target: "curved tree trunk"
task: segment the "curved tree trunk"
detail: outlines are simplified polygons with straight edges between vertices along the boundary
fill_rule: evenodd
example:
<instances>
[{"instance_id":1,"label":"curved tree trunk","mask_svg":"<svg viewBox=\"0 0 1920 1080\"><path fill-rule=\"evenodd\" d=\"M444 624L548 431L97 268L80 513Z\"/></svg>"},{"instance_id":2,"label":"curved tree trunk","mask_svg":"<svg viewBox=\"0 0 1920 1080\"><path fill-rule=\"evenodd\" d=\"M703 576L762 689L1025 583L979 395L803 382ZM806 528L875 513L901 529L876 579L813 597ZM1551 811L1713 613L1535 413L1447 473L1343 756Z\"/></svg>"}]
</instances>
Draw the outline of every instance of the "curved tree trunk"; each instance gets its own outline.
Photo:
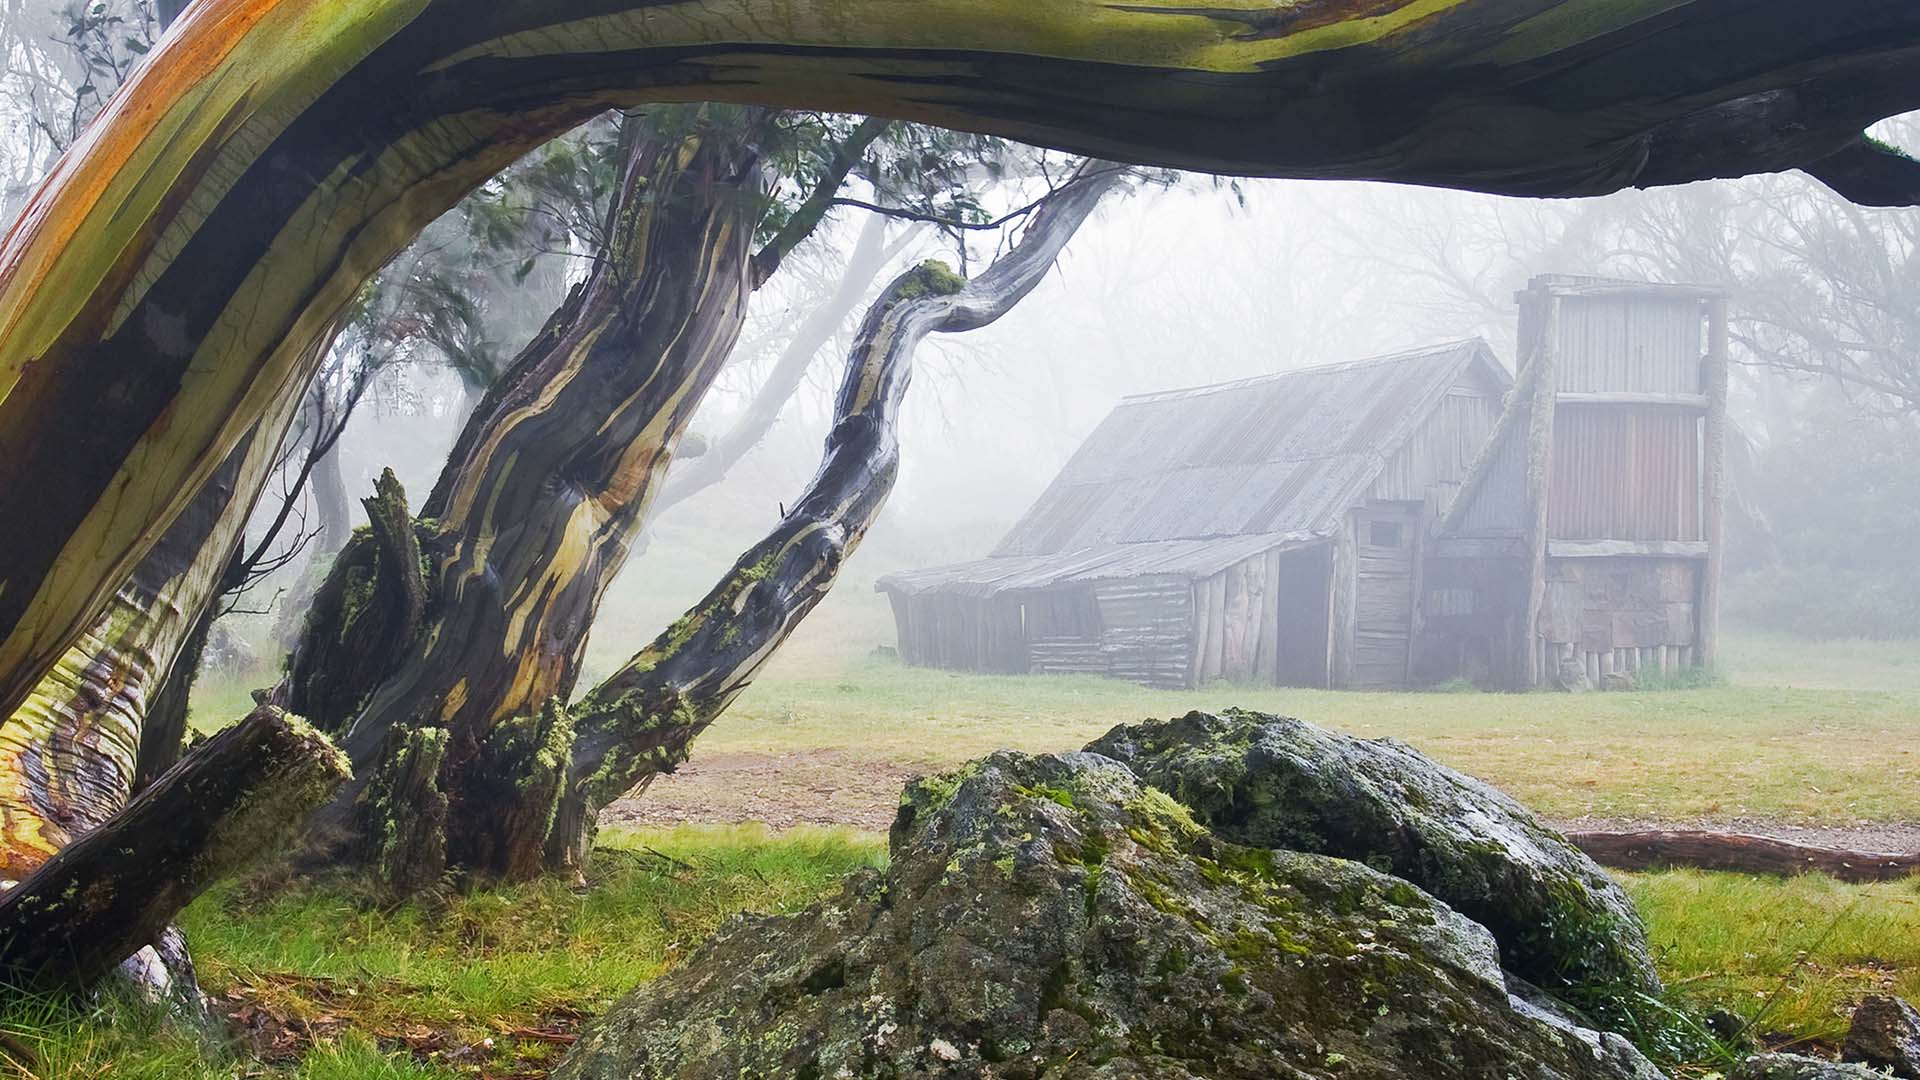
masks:
<instances>
[{"instance_id":1,"label":"curved tree trunk","mask_svg":"<svg viewBox=\"0 0 1920 1080\"><path fill-rule=\"evenodd\" d=\"M710 0L202 0L189 10L38 193L0 248L0 521L35 524L0 532L0 712L10 712L56 663L272 402L299 393L315 368L309 346L364 281L433 218L524 151L611 105L698 97L764 105L848 109L998 133L1136 161L1266 175L1384 179L1532 195L1572 195L1801 166L1857 199L1906 204L1920 197L1920 166L1859 136L1869 123L1920 104L1920 5L1860 3L1837 13L1799 0L1617 4L1568 0L1452 0L1250 8L1239 0L1132 6L1089 0L1034 3Z\"/></svg>"},{"instance_id":2,"label":"curved tree trunk","mask_svg":"<svg viewBox=\"0 0 1920 1080\"><path fill-rule=\"evenodd\" d=\"M18 881L57 852L119 811L132 793L141 758L149 699L158 692L218 592L253 502L268 480L294 411L283 405L237 448L114 597L111 606L0 727L0 877Z\"/></svg>"},{"instance_id":3,"label":"curved tree trunk","mask_svg":"<svg viewBox=\"0 0 1920 1080\"><path fill-rule=\"evenodd\" d=\"M1093 208L1125 177L1121 167L1091 161L1035 214L1019 244L970 283L936 262L912 269L892 282L869 311L849 357L821 467L805 493L770 534L742 555L710 593L622 668L571 708L574 736L565 790L550 832L546 857L551 870L579 873L590 853L598 811L626 792L686 760L692 740L726 709L832 587L842 567L878 516L898 474L898 409L909 383L913 353L927 334L969 331L993 323L1036 287Z\"/></svg>"}]
</instances>

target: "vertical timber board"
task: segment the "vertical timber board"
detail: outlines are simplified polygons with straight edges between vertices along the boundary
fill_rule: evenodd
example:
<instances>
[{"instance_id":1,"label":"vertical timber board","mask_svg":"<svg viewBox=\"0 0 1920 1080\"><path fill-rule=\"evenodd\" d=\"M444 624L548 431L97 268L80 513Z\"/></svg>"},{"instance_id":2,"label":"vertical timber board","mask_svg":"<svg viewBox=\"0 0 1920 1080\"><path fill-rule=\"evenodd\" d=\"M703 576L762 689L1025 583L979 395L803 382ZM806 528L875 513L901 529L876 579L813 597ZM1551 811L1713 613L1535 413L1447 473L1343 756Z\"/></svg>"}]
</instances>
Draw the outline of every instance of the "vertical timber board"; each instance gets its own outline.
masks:
<instances>
[{"instance_id":1,"label":"vertical timber board","mask_svg":"<svg viewBox=\"0 0 1920 1080\"><path fill-rule=\"evenodd\" d=\"M1708 405L1704 429L1703 525L1708 552L1701 579L1697 617L1697 663L1704 668L1712 668L1717 662L1719 611L1727 489L1726 456L1729 365L1729 322L1728 301L1723 297L1708 301L1708 350L1702 374Z\"/></svg>"},{"instance_id":2,"label":"vertical timber board","mask_svg":"<svg viewBox=\"0 0 1920 1080\"><path fill-rule=\"evenodd\" d=\"M1265 554L1265 586L1261 616L1262 632L1260 658L1256 677L1270 685L1278 685L1281 630L1280 622L1281 568L1281 553L1277 548Z\"/></svg>"},{"instance_id":3,"label":"vertical timber board","mask_svg":"<svg viewBox=\"0 0 1920 1080\"><path fill-rule=\"evenodd\" d=\"M1247 594L1247 609L1243 616L1245 635L1242 680L1253 680L1259 677L1265 639L1272 635L1265 627L1266 596L1271 587L1266 574L1267 560L1263 554L1249 559L1243 563Z\"/></svg>"},{"instance_id":4,"label":"vertical timber board","mask_svg":"<svg viewBox=\"0 0 1920 1080\"><path fill-rule=\"evenodd\" d=\"M1329 682L1333 689L1346 689L1351 685L1353 656L1355 644L1355 609L1357 586L1356 516L1350 512L1344 520L1335 544L1331 576L1328 656L1329 660Z\"/></svg>"},{"instance_id":5,"label":"vertical timber board","mask_svg":"<svg viewBox=\"0 0 1920 1080\"><path fill-rule=\"evenodd\" d=\"M912 665L916 663L912 634L910 601L900 593L889 590L887 594L896 625L896 650L902 663Z\"/></svg>"},{"instance_id":6,"label":"vertical timber board","mask_svg":"<svg viewBox=\"0 0 1920 1080\"><path fill-rule=\"evenodd\" d=\"M1555 368L1561 306L1561 298L1548 293L1543 299L1545 310L1538 328L1538 337L1530 363L1541 366L1534 384L1528 427L1526 478L1528 516L1525 548L1529 551L1527 599L1521 630L1525 688L1540 687L1544 675L1536 642L1545 588L1546 557L1549 528L1550 481L1552 474L1553 428L1557 394Z\"/></svg>"},{"instance_id":7,"label":"vertical timber board","mask_svg":"<svg viewBox=\"0 0 1920 1080\"><path fill-rule=\"evenodd\" d=\"M1207 580L1208 634L1207 648L1202 658L1201 676L1200 680L1202 684L1221 678L1226 644L1226 575L1224 571Z\"/></svg>"},{"instance_id":8,"label":"vertical timber board","mask_svg":"<svg viewBox=\"0 0 1920 1080\"><path fill-rule=\"evenodd\" d=\"M1192 582L1193 611L1192 628L1192 653L1189 683L1196 688L1204 681L1205 658L1210 645L1211 627L1211 614L1209 608L1209 581L1203 579Z\"/></svg>"},{"instance_id":9,"label":"vertical timber board","mask_svg":"<svg viewBox=\"0 0 1920 1080\"><path fill-rule=\"evenodd\" d=\"M1230 567L1224 572L1224 627L1221 677L1230 681L1243 681L1249 676L1248 627L1248 612L1251 605L1247 566L1241 562Z\"/></svg>"},{"instance_id":10,"label":"vertical timber board","mask_svg":"<svg viewBox=\"0 0 1920 1080\"><path fill-rule=\"evenodd\" d=\"M1026 674L1028 665L1024 621L1024 605L1017 596L1001 596L994 601L1000 606L1005 637L1003 649L1004 670L1013 674Z\"/></svg>"},{"instance_id":11,"label":"vertical timber board","mask_svg":"<svg viewBox=\"0 0 1920 1080\"><path fill-rule=\"evenodd\" d=\"M1409 529L1411 572L1408 644L1403 685L1410 688L1416 685L1416 655L1423 633L1424 575L1424 550L1428 523L1426 507Z\"/></svg>"}]
</instances>

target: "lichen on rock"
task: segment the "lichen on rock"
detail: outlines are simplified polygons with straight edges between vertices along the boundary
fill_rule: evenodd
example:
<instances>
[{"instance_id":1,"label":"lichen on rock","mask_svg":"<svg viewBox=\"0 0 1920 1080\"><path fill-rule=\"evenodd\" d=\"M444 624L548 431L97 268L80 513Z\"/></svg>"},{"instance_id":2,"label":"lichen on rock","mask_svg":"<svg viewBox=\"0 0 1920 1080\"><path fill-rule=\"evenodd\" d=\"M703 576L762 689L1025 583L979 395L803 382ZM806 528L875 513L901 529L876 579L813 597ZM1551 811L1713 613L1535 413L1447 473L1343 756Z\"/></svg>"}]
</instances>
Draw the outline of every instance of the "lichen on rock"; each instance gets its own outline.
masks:
<instances>
[{"instance_id":1,"label":"lichen on rock","mask_svg":"<svg viewBox=\"0 0 1920 1080\"><path fill-rule=\"evenodd\" d=\"M793 915L733 919L683 965L624 999L584 1034L555 1080L769 1077L1082 1078L1511 1078L1515 1080L1650 1080L1660 1075L1619 1038L1598 1035L1511 999L1488 931L1414 886L1348 859L1227 843L1119 763L1093 753L1035 756L1001 752L956 773L914 784L901 804L887 870L858 873L834 899Z\"/></svg>"},{"instance_id":2,"label":"lichen on rock","mask_svg":"<svg viewBox=\"0 0 1920 1080\"><path fill-rule=\"evenodd\" d=\"M1732 1071L1730 1080L1886 1080L1887 1074L1856 1064L1847 1064L1790 1053L1763 1053L1746 1058Z\"/></svg>"},{"instance_id":3,"label":"lichen on rock","mask_svg":"<svg viewBox=\"0 0 1920 1080\"><path fill-rule=\"evenodd\" d=\"M1203 824L1225 838L1249 845L1320 853L1361 861L1416 884L1489 929L1499 943L1503 965L1523 979L1597 1013L1610 1014L1661 992L1643 925L1629 897L1598 865L1515 801L1480 781L1443 767L1396 740L1367 740L1330 732L1295 719L1234 710L1118 727L1087 748L1128 764L1143 779L1185 802Z\"/></svg>"}]
</instances>

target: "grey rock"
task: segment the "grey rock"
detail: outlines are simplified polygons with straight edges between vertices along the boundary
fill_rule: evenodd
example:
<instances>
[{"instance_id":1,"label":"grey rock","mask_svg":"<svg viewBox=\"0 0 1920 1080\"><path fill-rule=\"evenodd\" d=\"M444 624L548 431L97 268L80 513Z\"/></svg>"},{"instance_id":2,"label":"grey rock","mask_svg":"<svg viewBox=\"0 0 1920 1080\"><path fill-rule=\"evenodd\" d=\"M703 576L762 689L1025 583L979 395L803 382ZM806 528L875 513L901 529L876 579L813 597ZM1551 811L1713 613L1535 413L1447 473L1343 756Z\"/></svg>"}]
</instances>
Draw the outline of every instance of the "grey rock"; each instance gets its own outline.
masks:
<instances>
[{"instance_id":1,"label":"grey rock","mask_svg":"<svg viewBox=\"0 0 1920 1080\"><path fill-rule=\"evenodd\" d=\"M1744 1060L1733 1072L1730 1080L1887 1080L1887 1074L1856 1064L1849 1064L1785 1053L1767 1053L1752 1056Z\"/></svg>"},{"instance_id":2,"label":"grey rock","mask_svg":"<svg viewBox=\"0 0 1920 1080\"><path fill-rule=\"evenodd\" d=\"M1436 763L1399 741L1361 739L1327 731L1297 720L1235 710L1117 728L1087 748L1125 762L1144 780L1187 804L1201 822L1226 839L1253 846L1327 854L1360 861L1412 882L1488 928L1499 943L1503 965L1529 982L1590 1007L1662 992L1641 921L1629 897L1598 865L1524 807L1485 784Z\"/></svg>"},{"instance_id":3,"label":"grey rock","mask_svg":"<svg viewBox=\"0 0 1920 1080\"><path fill-rule=\"evenodd\" d=\"M1403 1080L1659 1080L1660 1074L1629 1048L1510 998L1489 933L1416 887L1345 859L1225 843L1193 821L1186 809L1115 762L1092 754L1038 757L1002 752L958 772L910 784L892 832L889 868L854 876L835 899L793 915L733 919L681 966L622 1000L585 1032L554 1080L886 1077L1081 1080Z\"/></svg>"},{"instance_id":4,"label":"grey rock","mask_svg":"<svg viewBox=\"0 0 1920 1080\"><path fill-rule=\"evenodd\" d=\"M1896 997L1875 995L1865 998L1855 1010L1849 1032L1843 1047L1842 1059L1889 1071L1892 1075L1910 1080L1920 1080L1920 1014L1912 1005Z\"/></svg>"}]
</instances>

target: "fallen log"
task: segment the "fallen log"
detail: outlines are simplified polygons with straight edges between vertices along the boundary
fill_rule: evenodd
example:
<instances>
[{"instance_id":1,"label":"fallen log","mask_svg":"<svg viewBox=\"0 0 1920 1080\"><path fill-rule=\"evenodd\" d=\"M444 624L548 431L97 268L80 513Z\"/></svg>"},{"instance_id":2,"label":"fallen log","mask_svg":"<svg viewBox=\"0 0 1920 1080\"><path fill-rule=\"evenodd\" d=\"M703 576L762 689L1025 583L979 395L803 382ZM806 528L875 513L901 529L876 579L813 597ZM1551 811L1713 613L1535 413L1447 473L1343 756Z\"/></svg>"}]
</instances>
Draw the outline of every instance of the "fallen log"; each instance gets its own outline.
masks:
<instances>
[{"instance_id":1,"label":"fallen log","mask_svg":"<svg viewBox=\"0 0 1920 1080\"><path fill-rule=\"evenodd\" d=\"M1634 871L1678 867L1744 873L1788 876L1817 872L1854 883L1900 880L1920 870L1920 854L1861 852L1799 844L1756 835L1694 831L1653 831L1623 832L1572 832L1566 837L1602 866Z\"/></svg>"},{"instance_id":2,"label":"fallen log","mask_svg":"<svg viewBox=\"0 0 1920 1080\"><path fill-rule=\"evenodd\" d=\"M237 725L212 737L96 829L63 848L38 870L0 897L0 984L51 991L83 989L158 937L175 916L208 886L263 857L286 850L306 817L351 776L347 761L325 736L279 709L262 705Z\"/></svg>"}]
</instances>

